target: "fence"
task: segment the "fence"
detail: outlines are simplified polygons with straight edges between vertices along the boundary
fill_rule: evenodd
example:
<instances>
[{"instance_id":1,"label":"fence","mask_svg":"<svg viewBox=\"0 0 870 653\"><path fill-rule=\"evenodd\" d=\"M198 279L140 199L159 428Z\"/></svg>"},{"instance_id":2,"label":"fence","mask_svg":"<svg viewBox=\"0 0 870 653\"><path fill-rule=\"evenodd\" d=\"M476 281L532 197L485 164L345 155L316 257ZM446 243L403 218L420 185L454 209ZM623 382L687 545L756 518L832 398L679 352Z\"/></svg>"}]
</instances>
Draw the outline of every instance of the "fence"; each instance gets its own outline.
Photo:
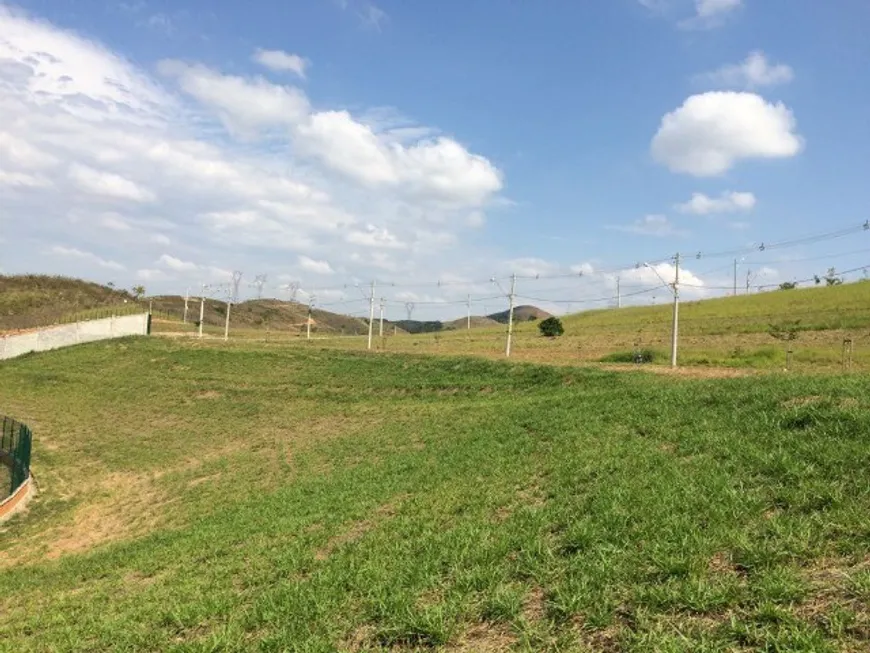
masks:
<instances>
[{"instance_id":1,"label":"fence","mask_svg":"<svg viewBox=\"0 0 870 653\"><path fill-rule=\"evenodd\" d=\"M5 467L9 472L10 479L8 487L0 487L0 501L11 495L29 479L32 442L32 433L27 426L9 417L2 417L2 432L0 432L0 466Z\"/></svg>"},{"instance_id":2,"label":"fence","mask_svg":"<svg viewBox=\"0 0 870 653\"><path fill-rule=\"evenodd\" d=\"M0 360L12 358L35 351L45 351L87 342L136 335L148 335L150 327L150 317L148 313L141 313L137 315L115 316L104 319L83 321L72 324L50 327L25 333L3 336L0 340Z\"/></svg>"}]
</instances>

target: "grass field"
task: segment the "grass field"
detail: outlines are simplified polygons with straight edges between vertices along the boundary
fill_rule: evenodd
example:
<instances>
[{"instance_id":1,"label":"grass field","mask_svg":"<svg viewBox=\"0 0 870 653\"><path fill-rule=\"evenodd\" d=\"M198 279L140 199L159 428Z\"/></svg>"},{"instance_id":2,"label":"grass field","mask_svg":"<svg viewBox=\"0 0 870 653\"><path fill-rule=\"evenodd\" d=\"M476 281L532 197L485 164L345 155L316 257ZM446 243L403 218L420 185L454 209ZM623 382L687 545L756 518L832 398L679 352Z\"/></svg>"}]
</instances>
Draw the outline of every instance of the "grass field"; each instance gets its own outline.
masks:
<instances>
[{"instance_id":1,"label":"grass field","mask_svg":"<svg viewBox=\"0 0 870 653\"><path fill-rule=\"evenodd\" d=\"M751 370L781 370L786 366L787 346L769 335L770 325L797 325L797 338L789 344L793 351L791 369L802 372L830 372L842 370L844 361L844 339L852 341L851 370L870 371L870 283L859 282L840 286L769 292L754 295L682 303L680 311L679 361L681 365L698 367L741 368ZM629 362L635 349L652 351L654 363L668 364L670 351L672 308L670 304L582 312L564 317L565 335L557 339L540 338L536 322L520 322L516 327L511 357L518 361L574 365L593 362ZM490 358L503 358L505 346L505 326L418 335L403 335L376 340L377 347L394 352L484 356ZM361 350L366 347L366 337L325 339L321 345L338 349ZM298 334L270 333L271 341L300 342ZM248 331L236 331L236 338L263 339L263 335Z\"/></svg>"},{"instance_id":2,"label":"grass field","mask_svg":"<svg viewBox=\"0 0 870 653\"><path fill-rule=\"evenodd\" d=\"M699 380L444 357L357 354L316 348L141 339L83 346L4 362L3 409L32 425L40 496L27 513L0 528L0 651L412 651L866 651L870 645L870 486L865 475L870 465L870 380L863 376L798 376L774 374L748 378Z\"/></svg>"}]
</instances>

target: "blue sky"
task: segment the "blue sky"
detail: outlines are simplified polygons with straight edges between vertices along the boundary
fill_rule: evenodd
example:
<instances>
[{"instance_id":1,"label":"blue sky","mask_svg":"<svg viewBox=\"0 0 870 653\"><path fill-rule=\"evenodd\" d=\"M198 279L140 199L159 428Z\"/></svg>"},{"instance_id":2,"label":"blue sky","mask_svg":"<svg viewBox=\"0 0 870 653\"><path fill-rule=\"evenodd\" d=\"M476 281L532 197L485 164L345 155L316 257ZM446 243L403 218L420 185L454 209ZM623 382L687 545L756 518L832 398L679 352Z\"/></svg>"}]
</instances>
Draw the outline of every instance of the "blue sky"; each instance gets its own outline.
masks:
<instances>
[{"instance_id":1,"label":"blue sky","mask_svg":"<svg viewBox=\"0 0 870 653\"><path fill-rule=\"evenodd\" d=\"M34 1L0 7L0 232L5 251L0 264L5 272L61 273L167 293L224 281L231 269L268 276L267 293L280 296L280 286L295 282L324 303L360 297L353 285L377 278L397 312L407 300L419 303L418 316L445 316L465 310L443 303L494 294L494 285L471 282L511 274L553 276L584 272L567 286L565 279L521 281L521 293L554 301L546 307L562 311L597 306L582 301L614 294L617 275L626 287L649 288L660 282L651 270L627 264L684 253L689 297L722 294L731 281L730 258L696 259L693 254L743 248L859 224L867 219L869 59L870 5L861 0L608 0L542 3L493 0L426 2L323 0L284 2ZM748 255L743 266L767 284L870 263L870 235L854 234L837 240ZM674 271L666 261L656 270L667 279Z\"/></svg>"}]
</instances>

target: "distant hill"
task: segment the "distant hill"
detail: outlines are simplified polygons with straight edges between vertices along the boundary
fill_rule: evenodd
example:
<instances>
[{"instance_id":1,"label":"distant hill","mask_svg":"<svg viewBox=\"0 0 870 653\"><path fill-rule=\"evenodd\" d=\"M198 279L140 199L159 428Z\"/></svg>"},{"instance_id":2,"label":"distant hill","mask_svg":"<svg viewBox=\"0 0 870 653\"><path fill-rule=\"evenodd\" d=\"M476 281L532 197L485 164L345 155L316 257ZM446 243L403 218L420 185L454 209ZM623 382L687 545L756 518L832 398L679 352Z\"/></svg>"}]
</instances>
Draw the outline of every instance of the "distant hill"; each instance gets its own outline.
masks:
<instances>
[{"instance_id":1,"label":"distant hill","mask_svg":"<svg viewBox=\"0 0 870 653\"><path fill-rule=\"evenodd\" d=\"M0 275L0 330L26 329L58 322L71 315L105 307L135 304L133 296L127 291L77 279L57 276L35 275Z\"/></svg>"},{"instance_id":2,"label":"distant hill","mask_svg":"<svg viewBox=\"0 0 870 653\"><path fill-rule=\"evenodd\" d=\"M24 329L77 320L101 317L108 313L153 308L155 331L178 331L184 316L184 298L178 295L162 295L137 299L128 291L74 278L39 275L0 276L0 331ZM231 308L231 325L236 328L304 331L308 315L307 305L274 299L242 301ZM312 312L313 330L319 333L365 334L368 329L366 320L318 309ZM449 322L404 320L384 323L390 333L394 327L405 333L426 333L465 329L468 319L463 317ZM216 327L223 325L226 314L226 302L216 299L206 299L203 324ZM533 306L520 306L515 309L515 321L520 322L546 318L550 314ZM472 328L488 327L507 322L507 311L487 316L472 316ZM188 303L187 330L199 319L200 299L191 297Z\"/></svg>"},{"instance_id":3,"label":"distant hill","mask_svg":"<svg viewBox=\"0 0 870 653\"><path fill-rule=\"evenodd\" d=\"M151 304L159 330L172 330L182 321L184 313L184 298L176 295L147 297L137 300L130 292L83 280L57 276L35 275L0 276L0 331L26 329L82 319L98 318L110 313L146 310ZM307 305L271 299L244 301L232 307L231 320L233 327L304 330L308 312ZM367 332L367 322L357 318L315 309L312 314L314 330L318 332L361 334ZM204 324L217 326L222 325L225 318L226 304L222 301L210 299L205 303ZM191 325L199 319L199 298L190 298L187 322Z\"/></svg>"},{"instance_id":4,"label":"distant hill","mask_svg":"<svg viewBox=\"0 0 870 653\"><path fill-rule=\"evenodd\" d=\"M551 317L551 314L534 306L526 305L515 307L514 312L514 322L523 322L541 320ZM509 311L505 311L488 315L488 318L498 323L507 324L509 317Z\"/></svg>"},{"instance_id":5,"label":"distant hill","mask_svg":"<svg viewBox=\"0 0 870 653\"><path fill-rule=\"evenodd\" d=\"M304 330L308 316L308 309L307 305L296 302L273 299L246 300L234 305L231 310L231 322L234 328L259 328L277 330ZM361 319L318 309L312 311L313 329L318 332L341 333L349 335L367 333L367 322ZM184 298L178 295L149 297L146 301L151 301L156 320L168 319L172 322L177 322L183 319ZM205 325L222 325L226 315L226 304L223 300L207 299L205 303L204 320ZM188 313L188 322L192 323L199 320L200 303L198 298L190 298Z\"/></svg>"},{"instance_id":6,"label":"distant hill","mask_svg":"<svg viewBox=\"0 0 870 653\"><path fill-rule=\"evenodd\" d=\"M467 328L467 318L463 317L448 322L432 321L403 320L391 323L412 334L437 332L442 331L463 330ZM533 306L525 305L514 308L514 320L518 323L546 319L551 314ZM507 324L509 312L505 311L485 316L472 316L471 321L472 328L490 327L502 324Z\"/></svg>"}]
</instances>

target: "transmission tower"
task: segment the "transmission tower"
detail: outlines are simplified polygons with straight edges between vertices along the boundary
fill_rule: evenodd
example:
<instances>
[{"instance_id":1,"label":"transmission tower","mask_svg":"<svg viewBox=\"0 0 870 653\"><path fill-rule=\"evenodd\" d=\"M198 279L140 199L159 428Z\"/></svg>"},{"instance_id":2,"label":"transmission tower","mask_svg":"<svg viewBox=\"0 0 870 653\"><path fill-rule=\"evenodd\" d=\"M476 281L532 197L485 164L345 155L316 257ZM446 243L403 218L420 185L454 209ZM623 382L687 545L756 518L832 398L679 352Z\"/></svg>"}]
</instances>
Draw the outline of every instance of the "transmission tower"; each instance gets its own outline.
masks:
<instances>
[{"instance_id":1,"label":"transmission tower","mask_svg":"<svg viewBox=\"0 0 870 653\"><path fill-rule=\"evenodd\" d=\"M289 301L296 301L297 294L300 289L300 282L294 281L280 286L280 290L287 292L289 297Z\"/></svg>"},{"instance_id":2,"label":"transmission tower","mask_svg":"<svg viewBox=\"0 0 870 653\"><path fill-rule=\"evenodd\" d=\"M412 320L412 316L415 305L413 302L407 302L405 305L407 315L407 319L410 321Z\"/></svg>"},{"instance_id":3,"label":"transmission tower","mask_svg":"<svg viewBox=\"0 0 870 653\"><path fill-rule=\"evenodd\" d=\"M233 303L237 303L239 295L239 287L243 273L240 271L234 271L232 274L232 279L231 296L230 301Z\"/></svg>"},{"instance_id":4,"label":"transmission tower","mask_svg":"<svg viewBox=\"0 0 870 653\"><path fill-rule=\"evenodd\" d=\"M267 277L266 273L261 275L256 275L254 281L250 285L250 287L255 287L257 290L257 300L263 299L262 298L263 289L267 281Z\"/></svg>"}]
</instances>

